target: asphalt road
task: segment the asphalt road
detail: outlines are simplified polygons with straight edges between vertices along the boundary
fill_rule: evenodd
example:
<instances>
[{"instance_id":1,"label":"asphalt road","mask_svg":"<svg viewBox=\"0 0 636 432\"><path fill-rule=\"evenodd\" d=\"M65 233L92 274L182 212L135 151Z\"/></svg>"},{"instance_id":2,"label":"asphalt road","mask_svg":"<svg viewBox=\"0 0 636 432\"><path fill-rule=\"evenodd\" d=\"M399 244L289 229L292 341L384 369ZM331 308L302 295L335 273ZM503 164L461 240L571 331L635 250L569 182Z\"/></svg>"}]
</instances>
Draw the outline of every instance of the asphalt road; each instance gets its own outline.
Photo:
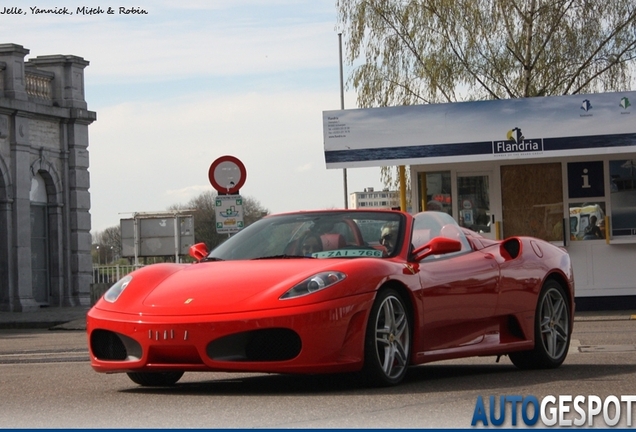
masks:
<instances>
[{"instance_id":1,"label":"asphalt road","mask_svg":"<svg viewBox=\"0 0 636 432\"><path fill-rule=\"evenodd\" d=\"M142 388L133 383L123 374L108 375L96 373L89 367L85 333L81 331L0 330L0 424L4 428L361 428L406 428L469 427L475 413L477 399L510 395L534 396L541 400L547 395L597 395L604 399L611 395L636 395L636 320L620 319L589 320L576 323L570 352L562 368L545 371L519 371L504 357L498 364L493 357L441 362L412 368L403 384L392 388L365 388L347 376L298 376L255 374L187 373L173 388ZM510 426L512 414L508 411L504 425ZM601 417L593 425L605 427Z\"/></svg>"}]
</instances>

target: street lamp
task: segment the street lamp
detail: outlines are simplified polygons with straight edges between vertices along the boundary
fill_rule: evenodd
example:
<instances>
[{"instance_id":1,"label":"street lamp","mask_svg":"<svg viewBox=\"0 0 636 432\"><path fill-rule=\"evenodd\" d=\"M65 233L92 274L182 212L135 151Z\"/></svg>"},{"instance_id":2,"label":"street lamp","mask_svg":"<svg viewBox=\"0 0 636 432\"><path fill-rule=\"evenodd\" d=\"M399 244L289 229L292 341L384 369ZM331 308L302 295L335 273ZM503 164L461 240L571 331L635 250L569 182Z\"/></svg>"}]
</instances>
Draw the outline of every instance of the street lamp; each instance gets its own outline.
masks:
<instances>
[{"instance_id":1,"label":"street lamp","mask_svg":"<svg viewBox=\"0 0 636 432\"><path fill-rule=\"evenodd\" d=\"M99 246L96 246L97 254L98 268L100 265L100 261Z\"/></svg>"}]
</instances>

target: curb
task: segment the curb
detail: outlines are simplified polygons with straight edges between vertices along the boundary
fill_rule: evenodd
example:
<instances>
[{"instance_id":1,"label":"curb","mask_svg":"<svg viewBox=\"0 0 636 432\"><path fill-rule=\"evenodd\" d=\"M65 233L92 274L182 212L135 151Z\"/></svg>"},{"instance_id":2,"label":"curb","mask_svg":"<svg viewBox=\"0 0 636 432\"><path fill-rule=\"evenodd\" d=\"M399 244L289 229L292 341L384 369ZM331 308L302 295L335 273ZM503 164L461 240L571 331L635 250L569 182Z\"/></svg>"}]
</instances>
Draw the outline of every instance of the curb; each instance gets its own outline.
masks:
<instances>
[{"instance_id":1,"label":"curb","mask_svg":"<svg viewBox=\"0 0 636 432\"><path fill-rule=\"evenodd\" d=\"M0 330L14 330L37 329L50 329L54 327L64 325L67 321L57 321L49 322L43 321L45 322L0 322Z\"/></svg>"}]
</instances>

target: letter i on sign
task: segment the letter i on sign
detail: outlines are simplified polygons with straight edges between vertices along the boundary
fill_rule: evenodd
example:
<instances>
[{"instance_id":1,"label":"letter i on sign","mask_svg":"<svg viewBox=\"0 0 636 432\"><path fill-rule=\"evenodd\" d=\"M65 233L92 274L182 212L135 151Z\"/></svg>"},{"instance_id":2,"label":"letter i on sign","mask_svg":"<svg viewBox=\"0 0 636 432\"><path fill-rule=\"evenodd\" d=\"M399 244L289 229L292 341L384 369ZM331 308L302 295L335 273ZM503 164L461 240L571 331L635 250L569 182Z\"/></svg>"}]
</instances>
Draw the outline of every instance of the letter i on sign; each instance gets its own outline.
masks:
<instances>
[{"instance_id":1,"label":"letter i on sign","mask_svg":"<svg viewBox=\"0 0 636 432\"><path fill-rule=\"evenodd\" d=\"M583 184L582 188L589 188L591 187L589 183L589 176L587 175L588 171L587 167L586 169L583 170L583 175L581 176L583 180Z\"/></svg>"}]
</instances>

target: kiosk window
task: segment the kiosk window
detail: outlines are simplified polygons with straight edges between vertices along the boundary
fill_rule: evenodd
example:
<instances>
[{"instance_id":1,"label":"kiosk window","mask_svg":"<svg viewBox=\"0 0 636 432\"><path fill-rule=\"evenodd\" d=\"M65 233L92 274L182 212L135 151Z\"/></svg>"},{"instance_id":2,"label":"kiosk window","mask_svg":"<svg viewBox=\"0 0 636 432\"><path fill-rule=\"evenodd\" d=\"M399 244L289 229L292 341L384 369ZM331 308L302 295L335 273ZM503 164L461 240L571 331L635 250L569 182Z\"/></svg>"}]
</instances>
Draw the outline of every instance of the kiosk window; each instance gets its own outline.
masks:
<instances>
[{"instance_id":1,"label":"kiosk window","mask_svg":"<svg viewBox=\"0 0 636 432\"><path fill-rule=\"evenodd\" d=\"M457 180L459 211L459 225L480 233L491 233L490 205L489 184L489 177L486 175L458 175Z\"/></svg>"},{"instance_id":2,"label":"kiosk window","mask_svg":"<svg viewBox=\"0 0 636 432\"><path fill-rule=\"evenodd\" d=\"M610 183L611 227L611 233L613 237L624 236L636 236L636 160L632 159L620 160L609 161Z\"/></svg>"},{"instance_id":3,"label":"kiosk window","mask_svg":"<svg viewBox=\"0 0 636 432\"><path fill-rule=\"evenodd\" d=\"M569 210L570 240L597 240L605 238L605 202L586 202L584 203L569 203Z\"/></svg>"},{"instance_id":4,"label":"kiosk window","mask_svg":"<svg viewBox=\"0 0 636 432\"><path fill-rule=\"evenodd\" d=\"M452 215L451 176L450 171L443 171L441 172L430 172L426 173L422 172L418 173L420 211L429 210L441 211Z\"/></svg>"}]
</instances>

